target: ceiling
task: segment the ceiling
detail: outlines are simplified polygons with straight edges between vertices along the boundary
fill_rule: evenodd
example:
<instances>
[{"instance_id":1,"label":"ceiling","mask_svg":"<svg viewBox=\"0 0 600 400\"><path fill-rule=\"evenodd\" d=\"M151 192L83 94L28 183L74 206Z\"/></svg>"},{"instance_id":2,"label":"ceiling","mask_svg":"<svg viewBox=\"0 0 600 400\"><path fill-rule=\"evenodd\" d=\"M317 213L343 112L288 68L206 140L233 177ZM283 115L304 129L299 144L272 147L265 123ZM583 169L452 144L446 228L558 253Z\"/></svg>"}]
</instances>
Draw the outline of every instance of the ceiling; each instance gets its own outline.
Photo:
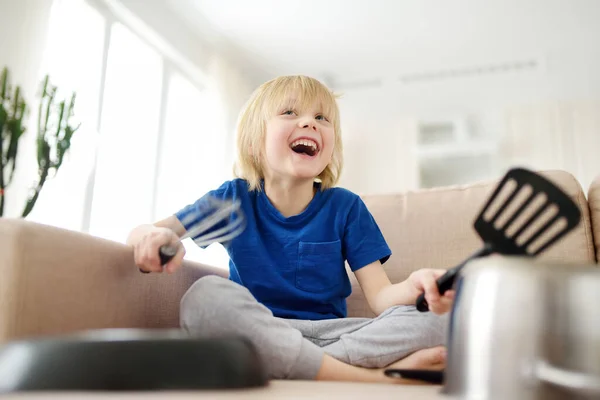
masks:
<instances>
[{"instance_id":1,"label":"ceiling","mask_svg":"<svg viewBox=\"0 0 600 400\"><path fill-rule=\"evenodd\" d=\"M445 68L470 67L543 58L550 53L561 54L575 51L600 57L600 1L594 0L365 0L167 0L179 16L201 35L231 54L235 54L246 63L251 63L265 77L290 73L302 73L316 76L332 84L349 85L406 74L426 73Z\"/></svg>"}]
</instances>

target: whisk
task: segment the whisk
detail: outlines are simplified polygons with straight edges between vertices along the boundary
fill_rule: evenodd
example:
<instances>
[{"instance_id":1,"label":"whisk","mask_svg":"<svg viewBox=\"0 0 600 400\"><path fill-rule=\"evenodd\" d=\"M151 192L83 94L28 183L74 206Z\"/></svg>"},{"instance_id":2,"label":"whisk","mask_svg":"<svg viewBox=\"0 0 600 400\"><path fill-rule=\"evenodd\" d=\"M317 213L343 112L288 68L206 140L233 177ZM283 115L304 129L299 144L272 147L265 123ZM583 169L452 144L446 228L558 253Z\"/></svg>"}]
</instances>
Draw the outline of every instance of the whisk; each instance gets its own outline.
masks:
<instances>
[{"instance_id":1,"label":"whisk","mask_svg":"<svg viewBox=\"0 0 600 400\"><path fill-rule=\"evenodd\" d=\"M195 211L187 215L182 219L181 223L185 226L189 227L183 236L181 236L177 243L160 246L159 254L161 265L165 265L174 257L177 252L179 242L183 241L184 239L191 238L195 244L201 247L206 247L213 243L220 243L226 246L233 239L243 232L246 226L246 220L241 209L241 205L239 200L221 200L210 196L206 196ZM150 272L140 269L141 272L146 273Z\"/></svg>"}]
</instances>

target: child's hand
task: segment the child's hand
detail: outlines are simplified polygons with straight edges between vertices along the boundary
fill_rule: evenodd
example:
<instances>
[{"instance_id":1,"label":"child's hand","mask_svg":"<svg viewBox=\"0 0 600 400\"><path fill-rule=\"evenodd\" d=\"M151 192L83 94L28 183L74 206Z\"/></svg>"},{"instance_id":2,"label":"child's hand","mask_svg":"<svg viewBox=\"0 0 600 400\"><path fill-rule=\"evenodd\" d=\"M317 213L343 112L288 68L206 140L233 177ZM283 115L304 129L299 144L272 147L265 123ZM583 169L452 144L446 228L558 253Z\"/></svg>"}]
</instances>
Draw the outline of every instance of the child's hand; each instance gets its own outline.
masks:
<instances>
[{"instance_id":1,"label":"child's hand","mask_svg":"<svg viewBox=\"0 0 600 400\"><path fill-rule=\"evenodd\" d=\"M182 263L185 252L183 245L178 241L179 237L169 228L157 227L152 227L149 231L148 230L134 246L134 256L135 264L142 270L150 272L163 272L163 267L160 262L159 250L162 245L177 243L178 250L175 256L165 266L165 270L169 273L174 272Z\"/></svg>"},{"instance_id":2,"label":"child's hand","mask_svg":"<svg viewBox=\"0 0 600 400\"><path fill-rule=\"evenodd\" d=\"M431 311L436 314L443 314L447 312L451 309L455 294L453 290L446 291L442 297L438 290L436 280L444 274L447 270L439 269L421 269L414 272L409 276L408 281L416 290L417 294L415 300L421 293L425 292L425 298Z\"/></svg>"}]
</instances>

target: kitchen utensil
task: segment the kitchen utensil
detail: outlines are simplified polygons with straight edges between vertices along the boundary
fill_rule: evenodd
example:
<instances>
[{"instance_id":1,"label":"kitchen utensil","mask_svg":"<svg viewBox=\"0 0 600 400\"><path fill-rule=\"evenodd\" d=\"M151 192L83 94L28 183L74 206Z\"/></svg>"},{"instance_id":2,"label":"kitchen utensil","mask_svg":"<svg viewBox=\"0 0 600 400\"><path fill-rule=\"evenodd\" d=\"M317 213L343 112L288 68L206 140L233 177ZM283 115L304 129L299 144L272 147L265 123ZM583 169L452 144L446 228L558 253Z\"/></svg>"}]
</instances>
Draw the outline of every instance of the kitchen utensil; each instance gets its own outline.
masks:
<instances>
[{"instance_id":1,"label":"kitchen utensil","mask_svg":"<svg viewBox=\"0 0 600 400\"><path fill-rule=\"evenodd\" d=\"M495 257L471 261L459 275L456 287L456 298L450 318L447 361L443 393L455 398L485 400L506 399L535 400L539 399L550 400L564 399L577 400L600 398L600 272L596 264L566 265L536 261L521 257Z\"/></svg>"},{"instance_id":2,"label":"kitchen utensil","mask_svg":"<svg viewBox=\"0 0 600 400\"><path fill-rule=\"evenodd\" d=\"M189 227L185 234L175 243L161 246L159 250L160 262L164 266L176 255L179 243L187 238L191 238L199 247L205 247L213 243L217 242L225 244L242 233L245 228L246 224L245 218L241 208L239 200L221 200L207 195L197 206L195 212L189 214L184 217L182 224ZM149 271L139 270L144 273L149 273Z\"/></svg>"},{"instance_id":3,"label":"kitchen utensil","mask_svg":"<svg viewBox=\"0 0 600 400\"><path fill-rule=\"evenodd\" d=\"M423 381L429 383L438 384L442 384L444 379L444 371L438 370L422 370L400 369L386 369L384 373L387 376L394 378L410 379Z\"/></svg>"},{"instance_id":4,"label":"kitchen utensil","mask_svg":"<svg viewBox=\"0 0 600 400\"><path fill-rule=\"evenodd\" d=\"M581 216L579 209L570 197L549 180L538 174L523 168L512 168L501 180L479 214L474 223L474 228L484 243L483 247L457 266L450 269L436 281L440 295L451 289L457 275L467 262L495 253L507 255L537 256L577 226ZM430 310L423 292L417 299L416 306L419 311L424 312Z\"/></svg>"},{"instance_id":5,"label":"kitchen utensil","mask_svg":"<svg viewBox=\"0 0 600 400\"><path fill-rule=\"evenodd\" d=\"M79 334L25 339L6 343L0 349L0 394L24 392L73 391L130 391L236 389L265 386L268 382L266 369L252 343L243 337L201 338L191 337L181 330L109 329L90 331Z\"/></svg>"}]
</instances>

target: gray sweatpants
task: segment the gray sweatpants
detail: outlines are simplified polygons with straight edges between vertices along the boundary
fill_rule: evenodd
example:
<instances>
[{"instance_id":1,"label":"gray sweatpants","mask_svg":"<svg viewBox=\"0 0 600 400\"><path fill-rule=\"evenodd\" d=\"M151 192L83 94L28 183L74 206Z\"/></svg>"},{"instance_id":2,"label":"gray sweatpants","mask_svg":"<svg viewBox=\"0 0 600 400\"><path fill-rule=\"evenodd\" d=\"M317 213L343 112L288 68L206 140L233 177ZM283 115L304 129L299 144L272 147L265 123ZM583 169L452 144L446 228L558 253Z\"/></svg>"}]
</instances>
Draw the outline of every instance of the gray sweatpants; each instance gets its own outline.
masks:
<instances>
[{"instance_id":1,"label":"gray sweatpants","mask_svg":"<svg viewBox=\"0 0 600 400\"><path fill-rule=\"evenodd\" d=\"M246 288L227 279L215 276L208 276L200 279L192 285L181 300L181 327L193 336L206 338L233 335L246 336L255 346L260 356L264 360L270 379L314 379L319 370L324 353L351 365L372 368L382 368L420 349L446 344L447 315L441 317L431 313L420 313L412 306L396 306L390 308L375 318L347 318L313 321L276 318L268 308L258 302Z\"/></svg>"}]
</instances>

